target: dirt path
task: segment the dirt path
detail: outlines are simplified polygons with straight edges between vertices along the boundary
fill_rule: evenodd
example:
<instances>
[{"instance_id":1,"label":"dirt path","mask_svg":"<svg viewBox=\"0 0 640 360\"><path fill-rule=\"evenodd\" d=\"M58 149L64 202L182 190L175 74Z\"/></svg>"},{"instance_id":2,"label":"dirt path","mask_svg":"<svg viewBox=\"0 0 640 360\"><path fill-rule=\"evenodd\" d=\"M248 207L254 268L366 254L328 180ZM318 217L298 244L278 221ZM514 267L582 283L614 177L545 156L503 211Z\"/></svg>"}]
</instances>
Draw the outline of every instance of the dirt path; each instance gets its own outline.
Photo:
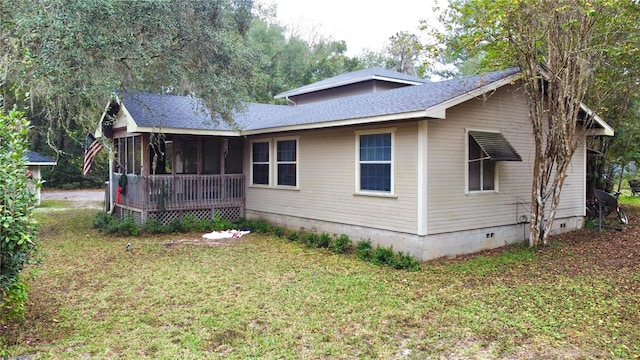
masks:
<instances>
[{"instance_id":1,"label":"dirt path","mask_svg":"<svg viewBox=\"0 0 640 360\"><path fill-rule=\"evenodd\" d=\"M41 194L41 200L59 200L68 201L71 203L71 207L78 208L84 208L101 209L104 207L105 191L102 189L84 189L80 190L43 190Z\"/></svg>"}]
</instances>

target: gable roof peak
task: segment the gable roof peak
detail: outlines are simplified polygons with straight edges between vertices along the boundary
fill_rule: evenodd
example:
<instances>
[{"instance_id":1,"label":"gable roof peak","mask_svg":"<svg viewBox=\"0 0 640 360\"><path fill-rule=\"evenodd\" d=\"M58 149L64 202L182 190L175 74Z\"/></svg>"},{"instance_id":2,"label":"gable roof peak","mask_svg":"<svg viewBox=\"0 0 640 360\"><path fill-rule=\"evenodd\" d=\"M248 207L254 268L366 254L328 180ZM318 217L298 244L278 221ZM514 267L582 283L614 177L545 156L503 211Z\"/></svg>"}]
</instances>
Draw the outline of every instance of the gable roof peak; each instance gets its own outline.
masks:
<instances>
[{"instance_id":1,"label":"gable roof peak","mask_svg":"<svg viewBox=\"0 0 640 360\"><path fill-rule=\"evenodd\" d=\"M373 80L378 80L409 85L419 85L430 82L428 80L415 76L379 67L373 67L345 73L329 78L278 94L273 98L277 99L281 99L333 88Z\"/></svg>"}]
</instances>

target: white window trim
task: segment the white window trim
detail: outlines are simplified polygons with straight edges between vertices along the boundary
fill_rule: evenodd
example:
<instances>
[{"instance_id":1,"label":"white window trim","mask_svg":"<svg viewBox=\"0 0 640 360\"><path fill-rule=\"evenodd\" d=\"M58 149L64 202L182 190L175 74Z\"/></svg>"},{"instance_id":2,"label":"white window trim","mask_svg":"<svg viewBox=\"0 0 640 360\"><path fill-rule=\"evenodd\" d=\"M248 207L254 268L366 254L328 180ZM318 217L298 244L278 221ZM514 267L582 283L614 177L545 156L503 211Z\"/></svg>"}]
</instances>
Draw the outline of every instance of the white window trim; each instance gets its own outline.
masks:
<instances>
[{"instance_id":1,"label":"white window trim","mask_svg":"<svg viewBox=\"0 0 640 360\"><path fill-rule=\"evenodd\" d=\"M273 168L274 178L273 186L277 188L294 189L299 189L300 185L300 181L299 170L300 168L299 163L300 155L299 146L300 140L299 142L299 137L281 137L273 139L273 158L274 164ZM278 185L278 164L296 164L296 186L284 185ZM279 162L277 159L277 146L278 142L290 141L292 140L296 141L296 161L285 161Z\"/></svg>"},{"instance_id":2,"label":"white window trim","mask_svg":"<svg viewBox=\"0 0 640 360\"><path fill-rule=\"evenodd\" d=\"M273 155L273 146L272 139L255 139L250 141L250 182L251 186L258 187L269 187L273 184L272 171L273 165L272 167L273 158L272 153ZM265 163L270 167L268 172L269 176L268 184L255 184L253 181L254 164L265 164L264 162L260 162L254 163L253 158L253 147L255 143L268 143L269 155L269 160Z\"/></svg>"},{"instance_id":3,"label":"white window trim","mask_svg":"<svg viewBox=\"0 0 640 360\"><path fill-rule=\"evenodd\" d=\"M395 137L396 127L392 128L385 128L355 131L355 195L360 195L397 198L395 190ZM374 134L391 134L391 145L390 178L390 192L383 191L361 190L360 165L361 165L360 158L360 135L372 135Z\"/></svg>"},{"instance_id":4,"label":"white window trim","mask_svg":"<svg viewBox=\"0 0 640 360\"><path fill-rule=\"evenodd\" d=\"M491 194L499 192L499 161L495 162L494 169L494 189L490 190L469 190L469 140L470 134L468 133L474 131L496 133L502 133L498 131L487 130L481 129L465 129L465 156L464 160L465 168L465 194Z\"/></svg>"}]
</instances>

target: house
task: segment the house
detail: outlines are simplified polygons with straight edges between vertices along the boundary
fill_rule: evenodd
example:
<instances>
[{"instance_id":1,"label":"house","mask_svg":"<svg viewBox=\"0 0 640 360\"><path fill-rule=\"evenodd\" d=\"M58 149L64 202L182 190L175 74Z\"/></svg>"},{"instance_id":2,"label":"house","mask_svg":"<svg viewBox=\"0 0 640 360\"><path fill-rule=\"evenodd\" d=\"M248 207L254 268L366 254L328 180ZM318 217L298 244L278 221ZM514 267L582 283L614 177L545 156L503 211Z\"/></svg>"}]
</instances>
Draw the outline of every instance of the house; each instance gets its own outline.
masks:
<instances>
[{"instance_id":1,"label":"house","mask_svg":"<svg viewBox=\"0 0 640 360\"><path fill-rule=\"evenodd\" d=\"M35 181L41 180L41 175L40 166L54 166L58 163L56 161L46 156L33 151L28 151L26 155L27 159L26 166L27 164L28 174L34 181L29 184L30 189L35 193L36 199L36 205L40 205L41 201L41 188L36 186Z\"/></svg>"},{"instance_id":2,"label":"house","mask_svg":"<svg viewBox=\"0 0 640 360\"><path fill-rule=\"evenodd\" d=\"M113 207L117 214L131 213L140 222L152 217L165 222L182 215L260 218L295 230L302 227L328 233L347 234L353 239L370 239L374 243L426 259L502 246L527 238L533 158L533 142L526 101L516 68L444 81L432 82L379 68L373 68L342 75L277 95L288 100L289 105L248 104L234 116L234 127L216 120L197 98L139 93L122 93L109 104L99 127L113 139L115 154L113 187L124 188ZM566 180L554 230L559 232L582 228L584 220L586 146L576 152ZM583 131L586 136L612 136L614 130L598 117ZM584 105L584 114L592 112Z\"/></svg>"}]
</instances>

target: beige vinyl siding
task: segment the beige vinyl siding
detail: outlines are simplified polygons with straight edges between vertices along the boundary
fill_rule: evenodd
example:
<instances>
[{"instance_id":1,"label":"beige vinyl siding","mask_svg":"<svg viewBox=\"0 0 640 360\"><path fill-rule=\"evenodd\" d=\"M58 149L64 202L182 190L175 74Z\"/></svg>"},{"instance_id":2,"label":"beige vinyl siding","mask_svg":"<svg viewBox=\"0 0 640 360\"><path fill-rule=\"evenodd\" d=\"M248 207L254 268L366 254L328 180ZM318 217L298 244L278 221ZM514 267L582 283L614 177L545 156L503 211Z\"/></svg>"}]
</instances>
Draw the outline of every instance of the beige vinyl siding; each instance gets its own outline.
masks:
<instances>
[{"instance_id":1,"label":"beige vinyl siding","mask_svg":"<svg viewBox=\"0 0 640 360\"><path fill-rule=\"evenodd\" d=\"M376 128L387 129L395 128L393 155L395 197L356 195L356 131L375 129L371 127L348 127L302 132L285 136L298 136L299 160L299 186L296 190L248 186L246 201L246 209L257 211L381 229L416 233L417 157L416 151L417 141L417 126L414 122ZM278 140L278 136L271 137L256 137L249 140L268 139ZM250 155L248 150L249 157L247 163L250 167Z\"/></svg>"},{"instance_id":2,"label":"beige vinyl siding","mask_svg":"<svg viewBox=\"0 0 640 360\"><path fill-rule=\"evenodd\" d=\"M430 120L428 125L427 198L427 233L434 234L512 224L524 219L521 216L529 216L534 147L528 115L526 99L517 85L506 85L483 99L474 99L448 110L445 120ZM467 162L466 153L466 130L493 131L501 132L522 157L523 162L497 162L497 192L467 193L465 180ZM584 151L578 150L564 187L557 217L582 215L584 186Z\"/></svg>"}]
</instances>

